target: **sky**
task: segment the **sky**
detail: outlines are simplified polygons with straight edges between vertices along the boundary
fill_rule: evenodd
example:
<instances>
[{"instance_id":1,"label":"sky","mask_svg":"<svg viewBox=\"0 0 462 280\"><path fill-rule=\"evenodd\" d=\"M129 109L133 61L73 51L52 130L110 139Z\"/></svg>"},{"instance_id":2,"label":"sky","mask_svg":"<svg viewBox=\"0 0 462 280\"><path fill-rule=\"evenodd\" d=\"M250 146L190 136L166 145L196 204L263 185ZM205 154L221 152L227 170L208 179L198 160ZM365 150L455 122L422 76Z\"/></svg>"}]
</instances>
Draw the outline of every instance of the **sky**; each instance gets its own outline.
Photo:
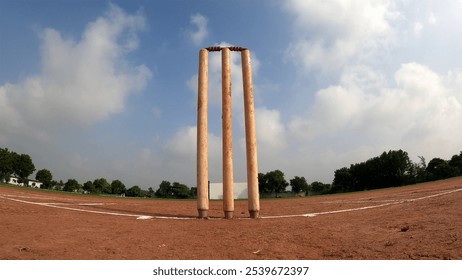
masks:
<instances>
[{"instance_id":1,"label":"sky","mask_svg":"<svg viewBox=\"0 0 462 280\"><path fill-rule=\"evenodd\" d=\"M157 188L163 180L184 183L193 188L196 183L197 74L199 49L213 45L246 47L251 51L255 101L259 172L265 173L277 169L284 171L287 182L295 176L303 176L309 181L332 182L335 170L379 155L384 151L404 149L415 163L422 156L429 160L435 157L448 159L462 150L462 40L458 39L462 31L462 1L360 0L215 1L207 0L112 1L0 0L0 147L31 155L37 170L49 169L56 180L76 179L81 183L103 177L111 181L119 178L128 187L135 185ZM221 182L221 63L219 53L211 53L209 59L209 174L211 182ZM232 52L233 142L235 182L246 181L244 120L240 55Z\"/></svg>"}]
</instances>

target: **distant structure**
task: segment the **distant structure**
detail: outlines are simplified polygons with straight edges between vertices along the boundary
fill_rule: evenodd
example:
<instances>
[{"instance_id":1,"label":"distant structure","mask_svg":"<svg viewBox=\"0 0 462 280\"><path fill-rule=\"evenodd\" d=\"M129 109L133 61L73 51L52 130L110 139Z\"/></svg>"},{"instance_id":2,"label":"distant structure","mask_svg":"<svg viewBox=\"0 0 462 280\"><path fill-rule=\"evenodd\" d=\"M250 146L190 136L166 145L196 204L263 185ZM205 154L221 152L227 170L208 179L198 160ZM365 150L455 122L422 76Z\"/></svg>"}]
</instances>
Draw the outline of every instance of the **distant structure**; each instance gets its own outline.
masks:
<instances>
[{"instance_id":1,"label":"distant structure","mask_svg":"<svg viewBox=\"0 0 462 280\"><path fill-rule=\"evenodd\" d=\"M234 199L248 199L248 187L246 182L242 183L238 183L234 182L233 187L233 195ZM209 190L209 199L214 200L221 200L224 198L223 193L223 183L210 183Z\"/></svg>"},{"instance_id":2,"label":"distant structure","mask_svg":"<svg viewBox=\"0 0 462 280\"><path fill-rule=\"evenodd\" d=\"M35 180L30 180L29 178L28 182L28 186L32 188L42 188L40 187L44 184L43 183ZM20 182L19 178L15 177L10 177L8 183L9 184L15 185L18 186L24 186L25 184L21 182Z\"/></svg>"},{"instance_id":3,"label":"distant structure","mask_svg":"<svg viewBox=\"0 0 462 280\"><path fill-rule=\"evenodd\" d=\"M198 89L197 141L197 206L199 218L207 218L209 209L208 174L208 58L208 52L221 52L222 58L222 124L223 158L223 208L225 218L232 219L234 214L234 193L233 188L234 184L233 171L232 142L231 71L230 60L230 51L241 52L244 98L245 129L246 139L247 175L248 195L248 205L249 213L251 218L258 218L260 209L259 200L257 150L255 121L254 100L250 52L248 49L240 47L227 47L214 46L200 49L199 58Z\"/></svg>"},{"instance_id":4,"label":"distant structure","mask_svg":"<svg viewBox=\"0 0 462 280\"><path fill-rule=\"evenodd\" d=\"M20 183L19 180L19 178L14 177L10 177L8 183L9 184L15 185L18 186L24 186L24 183Z\"/></svg>"}]
</instances>

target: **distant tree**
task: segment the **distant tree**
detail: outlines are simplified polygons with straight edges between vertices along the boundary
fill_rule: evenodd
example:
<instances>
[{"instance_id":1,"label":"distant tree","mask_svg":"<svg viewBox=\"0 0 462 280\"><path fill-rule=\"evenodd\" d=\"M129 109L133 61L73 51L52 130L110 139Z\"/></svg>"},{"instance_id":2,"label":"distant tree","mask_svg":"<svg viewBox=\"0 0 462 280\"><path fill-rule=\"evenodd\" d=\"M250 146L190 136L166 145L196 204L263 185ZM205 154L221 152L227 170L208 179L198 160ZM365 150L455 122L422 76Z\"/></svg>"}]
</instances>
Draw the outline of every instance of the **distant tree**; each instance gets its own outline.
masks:
<instances>
[{"instance_id":1,"label":"distant tree","mask_svg":"<svg viewBox=\"0 0 462 280\"><path fill-rule=\"evenodd\" d=\"M152 197L154 197L154 191L152 187L149 187L148 189L147 196L151 198Z\"/></svg>"},{"instance_id":2,"label":"distant tree","mask_svg":"<svg viewBox=\"0 0 462 280\"><path fill-rule=\"evenodd\" d=\"M191 196L191 190L185 185L178 182L174 182L173 184L167 181L162 181L155 193L156 197L167 198L187 198Z\"/></svg>"},{"instance_id":3,"label":"distant tree","mask_svg":"<svg viewBox=\"0 0 462 280\"><path fill-rule=\"evenodd\" d=\"M407 152L400 150L390 151L387 153L384 152L380 157L381 164L380 164L383 169L382 179L386 182L383 186L385 187L396 186L400 186L404 185L408 178L409 172L411 166L411 162Z\"/></svg>"},{"instance_id":4,"label":"distant tree","mask_svg":"<svg viewBox=\"0 0 462 280\"><path fill-rule=\"evenodd\" d=\"M427 180L427 173L426 169L427 167L425 158L423 156L419 156L420 162L418 163L411 163L409 170L408 178L406 183L408 184L412 184L424 182Z\"/></svg>"},{"instance_id":5,"label":"distant tree","mask_svg":"<svg viewBox=\"0 0 462 280\"><path fill-rule=\"evenodd\" d=\"M73 179L70 179L64 184L63 191L72 192L78 191L80 188L80 186L77 180Z\"/></svg>"},{"instance_id":6,"label":"distant tree","mask_svg":"<svg viewBox=\"0 0 462 280\"><path fill-rule=\"evenodd\" d=\"M458 169L458 176L462 175L462 150L459 155L456 155L452 156L451 160L449 161L449 165L457 169Z\"/></svg>"},{"instance_id":7,"label":"distant tree","mask_svg":"<svg viewBox=\"0 0 462 280\"><path fill-rule=\"evenodd\" d=\"M64 183L61 179L59 182L55 181L52 182L52 187L54 190L61 191L63 188L65 184Z\"/></svg>"},{"instance_id":8,"label":"distant tree","mask_svg":"<svg viewBox=\"0 0 462 280\"><path fill-rule=\"evenodd\" d=\"M271 193L272 191L269 185L268 184L268 180L266 174L260 173L258 173L259 192L261 194L267 193Z\"/></svg>"},{"instance_id":9,"label":"distant tree","mask_svg":"<svg viewBox=\"0 0 462 280\"><path fill-rule=\"evenodd\" d=\"M320 194L328 193L330 188L330 186L329 184L325 184L317 181L311 183L311 189L313 193Z\"/></svg>"},{"instance_id":10,"label":"distant tree","mask_svg":"<svg viewBox=\"0 0 462 280\"><path fill-rule=\"evenodd\" d=\"M95 188L96 192L101 193L110 194L112 193L112 189L111 186L105 178L100 178L94 180L93 184Z\"/></svg>"},{"instance_id":11,"label":"distant tree","mask_svg":"<svg viewBox=\"0 0 462 280\"><path fill-rule=\"evenodd\" d=\"M433 158L428 164L427 168L428 178L429 181L444 179L456 176L459 174L459 169L456 167L450 165L447 161L440 158Z\"/></svg>"},{"instance_id":12,"label":"distant tree","mask_svg":"<svg viewBox=\"0 0 462 280\"><path fill-rule=\"evenodd\" d=\"M190 192L190 196L194 198L195 197L197 197L197 187L191 187Z\"/></svg>"},{"instance_id":13,"label":"distant tree","mask_svg":"<svg viewBox=\"0 0 462 280\"><path fill-rule=\"evenodd\" d=\"M365 189L372 184L373 184L371 176L373 176L369 167L370 165L369 166L366 162L362 162L360 163L352 164L349 169L351 176L352 181L352 185L348 188L348 191L360 191Z\"/></svg>"},{"instance_id":14,"label":"distant tree","mask_svg":"<svg viewBox=\"0 0 462 280\"><path fill-rule=\"evenodd\" d=\"M176 182L174 182L171 187L171 188L173 195L174 198L179 198L183 199L184 198L188 198L190 195L190 190L186 185Z\"/></svg>"},{"instance_id":15,"label":"distant tree","mask_svg":"<svg viewBox=\"0 0 462 280\"><path fill-rule=\"evenodd\" d=\"M368 189L373 189L404 185L409 181L413 173L413 168L412 163L409 158L407 152L401 150L393 151L383 152L380 156L371 158L364 162L354 164L350 164L350 168L342 168L336 171L331 190L331 192L338 192L342 191L346 192L353 191L360 191Z\"/></svg>"},{"instance_id":16,"label":"distant tree","mask_svg":"<svg viewBox=\"0 0 462 280\"><path fill-rule=\"evenodd\" d=\"M15 153L10 151L6 148L0 148L0 182L3 180L7 182L14 171L14 161Z\"/></svg>"},{"instance_id":17,"label":"distant tree","mask_svg":"<svg viewBox=\"0 0 462 280\"><path fill-rule=\"evenodd\" d=\"M83 188L83 190L89 193L94 193L96 190L94 185L93 182L89 181L88 181L86 182L85 182L82 188Z\"/></svg>"},{"instance_id":18,"label":"distant tree","mask_svg":"<svg viewBox=\"0 0 462 280\"><path fill-rule=\"evenodd\" d=\"M353 189L354 184L353 177L350 171L350 168L344 167L339 169L334 172L334 179L332 185L332 193L335 193L352 191Z\"/></svg>"},{"instance_id":19,"label":"distant tree","mask_svg":"<svg viewBox=\"0 0 462 280\"><path fill-rule=\"evenodd\" d=\"M290 180L290 186L292 187L292 191L293 193L308 192L309 185L304 177L300 177L296 176L294 178Z\"/></svg>"},{"instance_id":20,"label":"distant tree","mask_svg":"<svg viewBox=\"0 0 462 280\"><path fill-rule=\"evenodd\" d=\"M126 192L126 188L124 184L119 180L113 180L111 184L112 193L114 194L118 194L119 195Z\"/></svg>"},{"instance_id":21,"label":"distant tree","mask_svg":"<svg viewBox=\"0 0 462 280\"><path fill-rule=\"evenodd\" d=\"M170 182L165 180L161 182L158 189L157 189L155 193L156 197L165 198L173 196L173 194L171 188L172 186Z\"/></svg>"},{"instance_id":22,"label":"distant tree","mask_svg":"<svg viewBox=\"0 0 462 280\"><path fill-rule=\"evenodd\" d=\"M32 161L31 157L29 155L25 154L17 155L17 153L14 157L13 162L14 173L24 182L27 180L28 176L32 174L35 170L35 166Z\"/></svg>"},{"instance_id":23,"label":"distant tree","mask_svg":"<svg viewBox=\"0 0 462 280\"><path fill-rule=\"evenodd\" d=\"M278 170L274 170L267 173L265 175L266 182L271 190L275 195L276 198L278 194L279 193L284 192L289 184L285 179L284 177L284 173L282 171Z\"/></svg>"},{"instance_id":24,"label":"distant tree","mask_svg":"<svg viewBox=\"0 0 462 280\"><path fill-rule=\"evenodd\" d=\"M49 170L45 169L40 169L42 170L37 171L35 178L38 182L39 181L43 183L43 188L49 189L52 185L52 178L53 180L52 174Z\"/></svg>"},{"instance_id":25,"label":"distant tree","mask_svg":"<svg viewBox=\"0 0 462 280\"><path fill-rule=\"evenodd\" d=\"M142 191L140 187L135 185L135 186L132 187L127 190L126 195L126 196L133 197L141 197L142 195Z\"/></svg>"}]
</instances>

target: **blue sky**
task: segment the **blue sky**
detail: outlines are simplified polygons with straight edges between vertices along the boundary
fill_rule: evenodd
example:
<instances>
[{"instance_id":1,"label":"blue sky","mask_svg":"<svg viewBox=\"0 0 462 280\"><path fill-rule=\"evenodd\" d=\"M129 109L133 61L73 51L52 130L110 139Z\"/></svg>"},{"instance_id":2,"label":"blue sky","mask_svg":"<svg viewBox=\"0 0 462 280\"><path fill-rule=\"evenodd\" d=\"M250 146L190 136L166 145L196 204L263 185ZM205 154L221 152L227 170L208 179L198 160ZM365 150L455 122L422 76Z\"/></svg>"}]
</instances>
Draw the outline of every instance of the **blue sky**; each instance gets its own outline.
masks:
<instances>
[{"instance_id":1,"label":"blue sky","mask_svg":"<svg viewBox=\"0 0 462 280\"><path fill-rule=\"evenodd\" d=\"M448 158L461 150L462 118L462 42L457 36L462 33L462 1L386 1L335 0L251 1L24 1L0 0L0 146L31 155L37 169L48 168L57 180L75 178L81 182L103 177L109 180L120 179L128 186L157 187L162 180L179 181L195 187L195 154L198 52L200 48L218 44L248 47L252 54L256 106L259 172L281 169L288 179L303 175L309 181L331 182L336 169L370 158L390 149L402 149L408 152L412 160L418 161L418 156ZM221 182L221 164L220 59L218 54L210 54L210 110L209 114L210 178L212 182ZM239 55L232 54L235 181L245 181L242 85Z\"/></svg>"}]
</instances>

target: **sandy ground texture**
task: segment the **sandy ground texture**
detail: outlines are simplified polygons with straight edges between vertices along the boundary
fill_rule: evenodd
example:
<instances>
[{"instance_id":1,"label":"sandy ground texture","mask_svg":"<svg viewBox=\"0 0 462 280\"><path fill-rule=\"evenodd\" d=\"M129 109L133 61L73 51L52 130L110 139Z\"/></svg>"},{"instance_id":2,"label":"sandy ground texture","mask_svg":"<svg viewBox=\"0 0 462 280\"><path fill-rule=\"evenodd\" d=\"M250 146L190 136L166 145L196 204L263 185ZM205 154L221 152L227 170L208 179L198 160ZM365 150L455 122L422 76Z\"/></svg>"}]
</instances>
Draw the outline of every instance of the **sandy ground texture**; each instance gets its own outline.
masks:
<instances>
[{"instance_id":1,"label":"sandy ground texture","mask_svg":"<svg viewBox=\"0 0 462 280\"><path fill-rule=\"evenodd\" d=\"M196 201L192 201L116 198L48 192L26 188L0 187L0 259L82 260L111 259L322 259L462 259L462 177L452 179L404 187L354 193L290 199L270 199L261 201L261 219L247 219L247 201L235 201L235 220L222 219L222 201L213 201L209 204L211 219L203 220L197 219Z\"/></svg>"}]
</instances>

